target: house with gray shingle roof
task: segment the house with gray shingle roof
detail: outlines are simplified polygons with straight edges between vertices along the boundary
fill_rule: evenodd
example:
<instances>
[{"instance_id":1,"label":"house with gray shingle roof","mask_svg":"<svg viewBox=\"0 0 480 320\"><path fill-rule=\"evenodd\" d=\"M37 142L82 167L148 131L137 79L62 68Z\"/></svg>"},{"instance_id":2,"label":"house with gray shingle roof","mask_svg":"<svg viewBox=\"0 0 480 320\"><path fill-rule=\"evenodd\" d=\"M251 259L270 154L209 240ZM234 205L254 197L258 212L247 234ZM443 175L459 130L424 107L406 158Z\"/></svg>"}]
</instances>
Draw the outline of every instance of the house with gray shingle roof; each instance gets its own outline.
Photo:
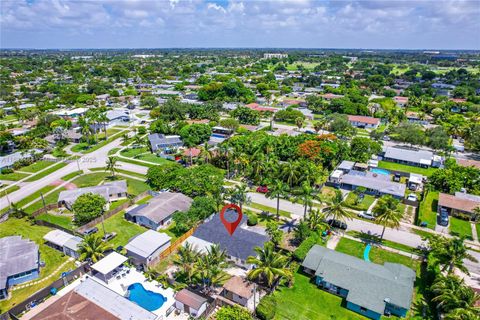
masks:
<instances>
[{"instance_id":1,"label":"house with gray shingle roof","mask_svg":"<svg viewBox=\"0 0 480 320\"><path fill-rule=\"evenodd\" d=\"M308 253L302 264L305 272L315 276L315 283L322 289L330 293L343 297L346 301L346 308L370 318L377 320L384 315L394 315L400 317L405 317L411 305L415 276L415 271L403 265L395 263L387 263L381 265L370 262L317 245L314 245Z\"/></svg>"},{"instance_id":2,"label":"house with gray shingle roof","mask_svg":"<svg viewBox=\"0 0 480 320\"><path fill-rule=\"evenodd\" d=\"M39 277L39 247L36 243L18 236L10 236L8 237L0 238L0 300L6 299L8 296L8 288L14 285L29 281Z\"/></svg>"},{"instance_id":3,"label":"house with gray shingle roof","mask_svg":"<svg viewBox=\"0 0 480 320\"><path fill-rule=\"evenodd\" d=\"M64 191L60 192L58 199L58 203L61 207L63 205L70 210L78 197L84 194L91 193L99 195L103 197L109 203L127 197L127 184L126 180L119 180L105 183L99 186L87 187Z\"/></svg>"}]
</instances>

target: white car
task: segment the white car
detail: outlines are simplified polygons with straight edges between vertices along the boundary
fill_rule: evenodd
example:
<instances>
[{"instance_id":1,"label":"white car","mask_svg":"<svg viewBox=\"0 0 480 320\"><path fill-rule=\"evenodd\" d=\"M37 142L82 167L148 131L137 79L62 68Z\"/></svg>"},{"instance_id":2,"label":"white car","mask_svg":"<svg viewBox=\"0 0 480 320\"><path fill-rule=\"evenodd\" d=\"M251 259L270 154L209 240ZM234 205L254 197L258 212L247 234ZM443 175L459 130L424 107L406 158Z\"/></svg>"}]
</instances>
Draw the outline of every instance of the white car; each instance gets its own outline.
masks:
<instances>
[{"instance_id":1,"label":"white car","mask_svg":"<svg viewBox=\"0 0 480 320\"><path fill-rule=\"evenodd\" d=\"M375 220L375 217L371 211L363 211L357 214L359 215L356 216L366 219L371 220Z\"/></svg>"},{"instance_id":2,"label":"white car","mask_svg":"<svg viewBox=\"0 0 480 320\"><path fill-rule=\"evenodd\" d=\"M407 200L412 201L417 201L418 199L416 194L409 194L407 198Z\"/></svg>"}]
</instances>

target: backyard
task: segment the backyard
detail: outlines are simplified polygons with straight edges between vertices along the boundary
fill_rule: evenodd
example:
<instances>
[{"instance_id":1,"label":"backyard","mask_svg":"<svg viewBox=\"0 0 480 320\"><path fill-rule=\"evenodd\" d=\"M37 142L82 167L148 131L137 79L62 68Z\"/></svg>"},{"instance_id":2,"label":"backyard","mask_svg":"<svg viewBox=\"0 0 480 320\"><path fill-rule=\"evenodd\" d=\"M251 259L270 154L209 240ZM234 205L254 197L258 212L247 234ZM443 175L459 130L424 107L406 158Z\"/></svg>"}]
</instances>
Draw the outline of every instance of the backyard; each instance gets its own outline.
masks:
<instances>
[{"instance_id":1,"label":"backyard","mask_svg":"<svg viewBox=\"0 0 480 320\"><path fill-rule=\"evenodd\" d=\"M427 227L431 229L435 229L437 217L437 209L439 193L434 191L429 191L420 205L418 217L418 225L422 222L427 222Z\"/></svg>"},{"instance_id":2,"label":"backyard","mask_svg":"<svg viewBox=\"0 0 480 320\"><path fill-rule=\"evenodd\" d=\"M64 262L68 260L68 258L60 252L43 244L44 243L43 236L53 229L47 227L31 224L27 219L21 219L11 218L2 223L2 228L0 228L0 238L15 235L20 235L25 238L33 241L39 244L40 256L40 260L45 262L45 267L41 269L40 277L36 281L45 277L51 274ZM55 273L49 279L25 288L13 291L13 295L11 299L0 302L0 313L2 313L25 299L37 291L48 285L59 278L62 272L74 269L74 265L73 262L69 262L62 268Z\"/></svg>"},{"instance_id":3,"label":"backyard","mask_svg":"<svg viewBox=\"0 0 480 320\"><path fill-rule=\"evenodd\" d=\"M110 217L104 221L105 231L108 233L113 232L117 233L116 237L109 241L108 244L113 248L120 246L125 246L131 238L148 230L141 226L131 222L127 221L124 217L125 211L120 211L120 212ZM96 226L99 230L99 232L103 237L103 231L101 222Z\"/></svg>"},{"instance_id":4,"label":"backyard","mask_svg":"<svg viewBox=\"0 0 480 320\"><path fill-rule=\"evenodd\" d=\"M397 171L412 173L419 174L429 177L431 175L438 169L430 167L428 168L424 168L413 166L398 163L383 161L379 161L378 166L380 168Z\"/></svg>"}]
</instances>

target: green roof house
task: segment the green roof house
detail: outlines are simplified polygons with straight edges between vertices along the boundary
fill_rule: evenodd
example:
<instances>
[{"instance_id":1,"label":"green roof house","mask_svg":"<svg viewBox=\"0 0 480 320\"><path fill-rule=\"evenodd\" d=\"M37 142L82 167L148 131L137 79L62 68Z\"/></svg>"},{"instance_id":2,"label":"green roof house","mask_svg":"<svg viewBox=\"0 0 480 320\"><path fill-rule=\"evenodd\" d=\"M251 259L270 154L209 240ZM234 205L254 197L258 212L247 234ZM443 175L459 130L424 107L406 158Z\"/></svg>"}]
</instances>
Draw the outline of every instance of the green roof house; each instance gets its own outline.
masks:
<instances>
[{"instance_id":1,"label":"green roof house","mask_svg":"<svg viewBox=\"0 0 480 320\"><path fill-rule=\"evenodd\" d=\"M347 308L372 319L380 319L382 315L395 315L401 317L405 317L411 305L414 282L416 275L414 271L400 264L394 263L387 263L381 265L365 261L361 259L316 245L308 253L302 264L305 272L315 276L315 283L324 290L345 298Z\"/></svg>"}]
</instances>

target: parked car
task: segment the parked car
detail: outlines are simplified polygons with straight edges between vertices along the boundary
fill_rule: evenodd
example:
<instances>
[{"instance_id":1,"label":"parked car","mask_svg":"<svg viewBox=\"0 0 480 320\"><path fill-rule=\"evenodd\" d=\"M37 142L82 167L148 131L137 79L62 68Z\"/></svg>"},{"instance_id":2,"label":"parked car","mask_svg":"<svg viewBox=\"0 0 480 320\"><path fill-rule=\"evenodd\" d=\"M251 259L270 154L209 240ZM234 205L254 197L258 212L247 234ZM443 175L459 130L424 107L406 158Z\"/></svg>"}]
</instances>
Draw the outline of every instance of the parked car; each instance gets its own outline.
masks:
<instances>
[{"instance_id":1,"label":"parked car","mask_svg":"<svg viewBox=\"0 0 480 320\"><path fill-rule=\"evenodd\" d=\"M347 224L344 222L338 220L332 219L330 219L326 222L332 227L342 229L342 230L346 230L347 228Z\"/></svg>"},{"instance_id":2,"label":"parked car","mask_svg":"<svg viewBox=\"0 0 480 320\"><path fill-rule=\"evenodd\" d=\"M416 201L418 200L417 195L412 193L413 194L409 194L407 198L407 200L412 201Z\"/></svg>"},{"instance_id":3,"label":"parked car","mask_svg":"<svg viewBox=\"0 0 480 320\"><path fill-rule=\"evenodd\" d=\"M96 227L92 227L94 228L90 228L84 231L83 234L83 235L87 236L88 235L94 234L94 233L98 232L98 228Z\"/></svg>"},{"instance_id":4,"label":"parked car","mask_svg":"<svg viewBox=\"0 0 480 320\"><path fill-rule=\"evenodd\" d=\"M371 211L363 211L357 214L358 217L370 220L375 220L375 217Z\"/></svg>"},{"instance_id":5,"label":"parked car","mask_svg":"<svg viewBox=\"0 0 480 320\"><path fill-rule=\"evenodd\" d=\"M386 134L383 138L384 141L389 141L392 139L388 136Z\"/></svg>"},{"instance_id":6,"label":"parked car","mask_svg":"<svg viewBox=\"0 0 480 320\"><path fill-rule=\"evenodd\" d=\"M260 193L268 193L268 191L269 191L267 186L261 186L257 187L256 191Z\"/></svg>"},{"instance_id":7,"label":"parked car","mask_svg":"<svg viewBox=\"0 0 480 320\"><path fill-rule=\"evenodd\" d=\"M105 234L102 238L102 241L106 242L112 239L117 236L116 232L113 232Z\"/></svg>"},{"instance_id":8,"label":"parked car","mask_svg":"<svg viewBox=\"0 0 480 320\"><path fill-rule=\"evenodd\" d=\"M438 220L439 225L444 226L448 226L449 222L449 217L447 212L443 211L442 210L439 216L439 222Z\"/></svg>"}]
</instances>

